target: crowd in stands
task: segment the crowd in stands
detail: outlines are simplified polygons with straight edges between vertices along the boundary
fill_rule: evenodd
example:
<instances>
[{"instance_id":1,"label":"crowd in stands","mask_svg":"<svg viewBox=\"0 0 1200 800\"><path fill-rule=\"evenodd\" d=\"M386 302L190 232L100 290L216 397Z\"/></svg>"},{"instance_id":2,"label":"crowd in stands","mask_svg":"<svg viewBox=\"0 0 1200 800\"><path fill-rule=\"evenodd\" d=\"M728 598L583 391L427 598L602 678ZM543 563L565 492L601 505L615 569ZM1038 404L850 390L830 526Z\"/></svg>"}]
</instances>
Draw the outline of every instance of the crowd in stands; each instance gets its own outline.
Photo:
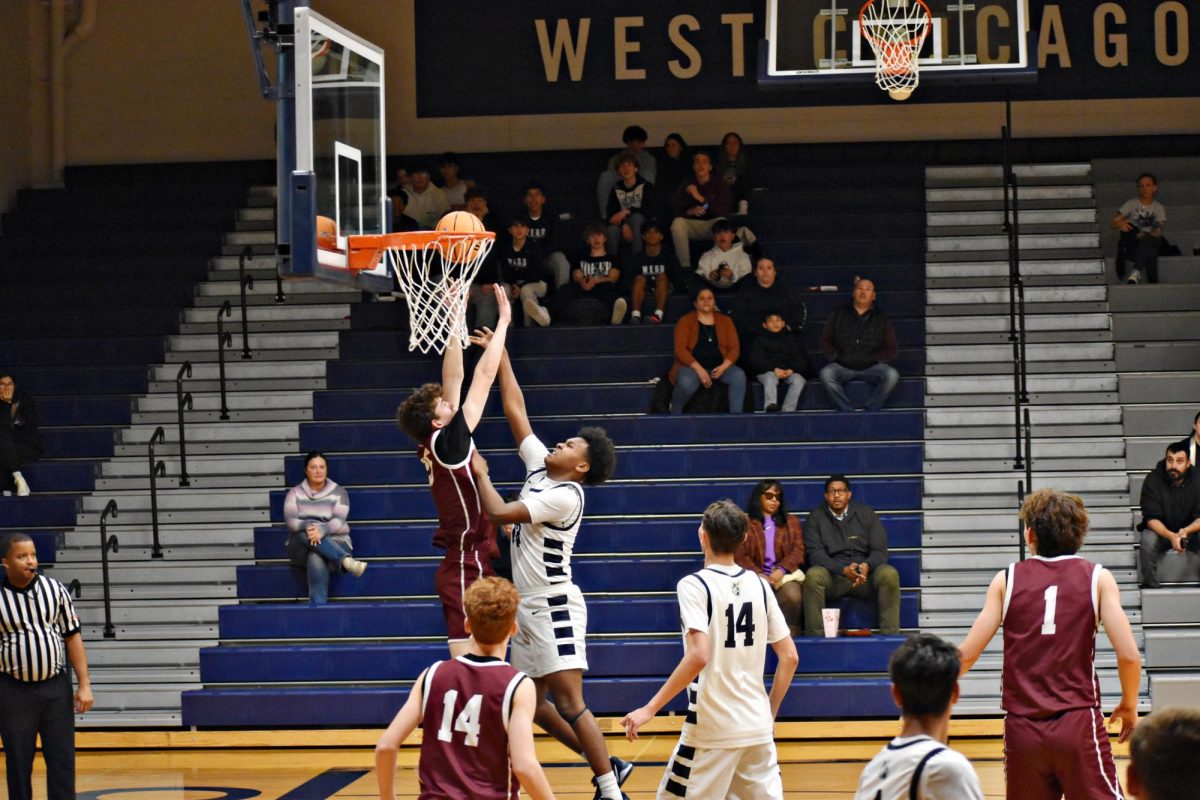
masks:
<instances>
[{"instance_id":1,"label":"crowd in stands","mask_svg":"<svg viewBox=\"0 0 1200 800\"><path fill-rule=\"evenodd\" d=\"M14 493L19 496L29 496L31 489L21 471L22 467L38 460L42 453L42 447L36 401L30 393L17 389L12 375L0 371L0 491L5 494Z\"/></svg>"}]
</instances>

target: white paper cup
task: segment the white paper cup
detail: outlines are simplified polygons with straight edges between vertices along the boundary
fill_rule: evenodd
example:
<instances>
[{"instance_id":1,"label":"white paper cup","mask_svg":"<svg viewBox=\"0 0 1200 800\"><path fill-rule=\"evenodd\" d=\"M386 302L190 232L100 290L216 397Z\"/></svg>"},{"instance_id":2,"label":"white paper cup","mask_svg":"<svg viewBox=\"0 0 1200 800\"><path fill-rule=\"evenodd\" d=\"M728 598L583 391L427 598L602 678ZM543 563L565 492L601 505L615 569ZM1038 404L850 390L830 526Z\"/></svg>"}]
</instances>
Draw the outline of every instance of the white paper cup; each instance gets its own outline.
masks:
<instances>
[{"instance_id":1,"label":"white paper cup","mask_svg":"<svg viewBox=\"0 0 1200 800\"><path fill-rule=\"evenodd\" d=\"M838 634L840 619L840 608L824 608L822 611L825 638L836 638Z\"/></svg>"}]
</instances>

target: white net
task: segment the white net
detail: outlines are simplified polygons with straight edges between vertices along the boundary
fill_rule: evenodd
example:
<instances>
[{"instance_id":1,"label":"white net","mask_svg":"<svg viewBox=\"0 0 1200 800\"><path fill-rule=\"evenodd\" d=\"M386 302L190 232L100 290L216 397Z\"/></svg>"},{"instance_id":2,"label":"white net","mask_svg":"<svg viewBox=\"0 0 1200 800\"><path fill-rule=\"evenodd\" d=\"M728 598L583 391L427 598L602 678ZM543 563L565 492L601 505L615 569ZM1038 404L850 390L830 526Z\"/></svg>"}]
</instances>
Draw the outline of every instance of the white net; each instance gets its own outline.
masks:
<instances>
[{"instance_id":1,"label":"white net","mask_svg":"<svg viewBox=\"0 0 1200 800\"><path fill-rule=\"evenodd\" d=\"M896 100L906 99L919 84L919 70L918 55L931 27L931 12L922 0L869 0L860 10L860 26L876 57L876 84Z\"/></svg>"},{"instance_id":2,"label":"white net","mask_svg":"<svg viewBox=\"0 0 1200 800\"><path fill-rule=\"evenodd\" d=\"M494 243L494 233L472 233L438 232L430 234L420 233L395 238L387 244L387 257L407 301L410 319L409 350L442 353L451 339L456 337L464 349L469 345L466 321L467 300L471 284Z\"/></svg>"}]
</instances>

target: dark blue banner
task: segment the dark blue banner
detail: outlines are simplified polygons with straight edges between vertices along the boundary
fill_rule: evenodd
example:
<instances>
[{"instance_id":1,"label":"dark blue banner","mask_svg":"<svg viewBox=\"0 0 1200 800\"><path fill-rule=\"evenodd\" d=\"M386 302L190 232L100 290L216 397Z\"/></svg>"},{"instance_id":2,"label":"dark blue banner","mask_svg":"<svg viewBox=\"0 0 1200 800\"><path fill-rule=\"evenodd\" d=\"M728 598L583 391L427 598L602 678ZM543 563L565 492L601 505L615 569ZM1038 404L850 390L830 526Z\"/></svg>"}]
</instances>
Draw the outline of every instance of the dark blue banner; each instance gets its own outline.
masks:
<instances>
[{"instance_id":1,"label":"dark blue banner","mask_svg":"<svg viewBox=\"0 0 1200 800\"><path fill-rule=\"evenodd\" d=\"M761 85L759 81L761 49L766 29L765 0L694 0L648 3L643 0L527 0L505 4L475 0L416 0L417 113L421 117L473 116L718 108L851 105L889 102L868 75L850 84ZM1052 100L1199 96L1200 90L1200 9L1195 2L1140 0L1049 2L1029 0L1031 38L1039 71L1035 83L966 85L924 82L911 102L953 102L999 100Z\"/></svg>"}]
</instances>

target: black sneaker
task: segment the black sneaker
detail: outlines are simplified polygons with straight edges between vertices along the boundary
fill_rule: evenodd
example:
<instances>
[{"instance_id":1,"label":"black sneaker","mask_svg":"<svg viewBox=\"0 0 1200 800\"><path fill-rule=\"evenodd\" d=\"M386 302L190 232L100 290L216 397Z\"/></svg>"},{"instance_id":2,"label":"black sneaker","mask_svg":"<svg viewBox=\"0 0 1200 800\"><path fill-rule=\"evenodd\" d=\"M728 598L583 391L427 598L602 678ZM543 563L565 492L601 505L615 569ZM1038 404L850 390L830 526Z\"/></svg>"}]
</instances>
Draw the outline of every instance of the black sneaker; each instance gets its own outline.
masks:
<instances>
[{"instance_id":1,"label":"black sneaker","mask_svg":"<svg viewBox=\"0 0 1200 800\"><path fill-rule=\"evenodd\" d=\"M766 406L763 410L767 413L775 413L780 411L782 409L778 403L774 403Z\"/></svg>"},{"instance_id":2,"label":"black sneaker","mask_svg":"<svg viewBox=\"0 0 1200 800\"><path fill-rule=\"evenodd\" d=\"M634 764L614 756L610 756L610 761L614 773L617 779L618 787L623 786L629 776L634 768Z\"/></svg>"}]
</instances>

